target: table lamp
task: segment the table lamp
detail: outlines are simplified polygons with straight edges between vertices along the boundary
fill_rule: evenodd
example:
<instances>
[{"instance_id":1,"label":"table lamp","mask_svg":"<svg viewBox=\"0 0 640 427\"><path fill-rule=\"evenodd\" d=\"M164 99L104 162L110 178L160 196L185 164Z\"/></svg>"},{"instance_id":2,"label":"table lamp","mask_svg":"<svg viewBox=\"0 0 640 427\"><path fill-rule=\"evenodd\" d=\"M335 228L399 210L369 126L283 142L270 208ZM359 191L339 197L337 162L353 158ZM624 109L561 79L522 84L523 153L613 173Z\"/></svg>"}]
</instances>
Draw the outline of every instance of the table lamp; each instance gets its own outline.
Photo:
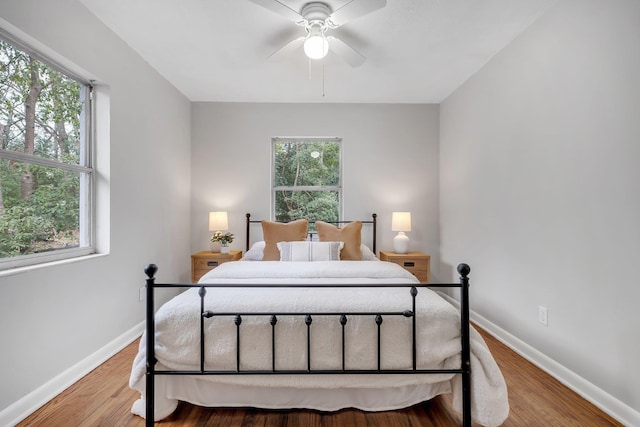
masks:
<instances>
[{"instance_id":1,"label":"table lamp","mask_svg":"<svg viewBox=\"0 0 640 427\"><path fill-rule=\"evenodd\" d=\"M219 212L209 212L209 231L218 232L224 231L228 230L228 216L226 211ZM212 252L220 252L220 244L211 245Z\"/></svg>"},{"instance_id":2,"label":"table lamp","mask_svg":"<svg viewBox=\"0 0 640 427\"><path fill-rule=\"evenodd\" d=\"M411 212L392 212L392 231L396 231L399 233L394 238L393 243L394 253L404 254L408 253L409 247L409 237L404 233L411 230Z\"/></svg>"}]
</instances>

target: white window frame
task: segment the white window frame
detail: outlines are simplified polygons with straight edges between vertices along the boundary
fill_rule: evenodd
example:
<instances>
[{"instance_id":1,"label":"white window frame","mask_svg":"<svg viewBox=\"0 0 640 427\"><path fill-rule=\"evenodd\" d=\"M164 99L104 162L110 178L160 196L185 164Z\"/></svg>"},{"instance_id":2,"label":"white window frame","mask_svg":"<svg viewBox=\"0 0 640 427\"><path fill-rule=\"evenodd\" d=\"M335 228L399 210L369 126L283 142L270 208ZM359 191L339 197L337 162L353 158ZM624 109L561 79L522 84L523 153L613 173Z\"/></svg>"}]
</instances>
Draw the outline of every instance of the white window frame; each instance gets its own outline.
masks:
<instances>
[{"instance_id":1,"label":"white window frame","mask_svg":"<svg viewBox=\"0 0 640 427\"><path fill-rule=\"evenodd\" d=\"M71 71L40 53L0 28L0 36L3 40L48 66L82 85L81 95L84 107L81 114L80 123L80 149L79 164L70 164L19 152L0 149L0 158L76 172L80 174L79 207L79 247L58 249L50 251L4 258L0 258L0 272L15 268L32 266L94 254L95 250L96 223L95 178L95 143L94 130L95 114L93 94L94 90L92 81L81 76Z\"/></svg>"}]
</instances>

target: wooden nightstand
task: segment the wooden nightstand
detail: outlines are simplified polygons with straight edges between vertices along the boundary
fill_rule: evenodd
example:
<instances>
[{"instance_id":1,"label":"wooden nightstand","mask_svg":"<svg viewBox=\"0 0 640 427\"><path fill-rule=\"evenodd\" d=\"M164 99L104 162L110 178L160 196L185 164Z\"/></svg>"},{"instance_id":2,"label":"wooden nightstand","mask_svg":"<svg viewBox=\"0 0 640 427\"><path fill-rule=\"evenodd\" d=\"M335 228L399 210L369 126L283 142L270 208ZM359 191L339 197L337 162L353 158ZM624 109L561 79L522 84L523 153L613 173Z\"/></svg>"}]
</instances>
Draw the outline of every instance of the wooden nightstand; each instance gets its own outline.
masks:
<instances>
[{"instance_id":1,"label":"wooden nightstand","mask_svg":"<svg viewBox=\"0 0 640 427\"><path fill-rule=\"evenodd\" d=\"M191 255L191 273L192 283L196 283L204 274L225 262L241 260L242 255L242 251L238 250L230 250L228 254L216 253L209 251L202 251Z\"/></svg>"},{"instance_id":2,"label":"wooden nightstand","mask_svg":"<svg viewBox=\"0 0 640 427\"><path fill-rule=\"evenodd\" d=\"M416 276L421 283L428 283L430 280L430 256L421 252L411 251L406 254L400 254L390 251L380 251L380 261L387 261L395 263L399 265Z\"/></svg>"}]
</instances>

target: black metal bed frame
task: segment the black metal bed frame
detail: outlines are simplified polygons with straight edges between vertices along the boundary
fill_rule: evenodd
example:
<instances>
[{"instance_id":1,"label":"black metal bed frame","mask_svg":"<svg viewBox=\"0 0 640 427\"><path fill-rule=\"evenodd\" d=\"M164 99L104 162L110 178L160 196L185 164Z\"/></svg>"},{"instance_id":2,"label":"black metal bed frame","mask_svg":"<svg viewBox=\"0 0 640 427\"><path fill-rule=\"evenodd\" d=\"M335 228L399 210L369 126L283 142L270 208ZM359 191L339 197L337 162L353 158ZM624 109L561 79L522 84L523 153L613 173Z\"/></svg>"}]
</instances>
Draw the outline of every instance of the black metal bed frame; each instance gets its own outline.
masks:
<instances>
[{"instance_id":1,"label":"black metal bed frame","mask_svg":"<svg viewBox=\"0 0 640 427\"><path fill-rule=\"evenodd\" d=\"M469 295L468 291L470 267L466 264L459 264L457 270L460 275L460 283L426 284L316 284L312 285L292 284L247 284L240 287L261 288L307 288L311 287L340 288L408 288L411 299L411 307L403 311L349 312L325 312L321 311L307 312L288 311L284 312L213 312L204 308L204 301L208 288L217 288L238 287L238 285L212 284L159 284L155 282L155 275L158 269L157 265L151 264L145 268L146 280L146 346L147 358L145 378L146 382L146 427L154 426L155 375L330 375L353 374L460 374L462 378L463 406L462 411L462 426L471 427L471 378L469 320ZM192 370L156 370L155 343L155 321L154 290L158 288L190 288L199 287L200 305L200 369ZM460 288L461 338L461 364L459 369L418 369L416 358L417 347L416 342L417 330L416 297L418 293L418 287L433 288ZM345 328L350 316L372 316L377 326L377 369L345 369ZM204 331L205 319L216 317L232 317L236 328L236 367L232 370L205 370L205 336ZM412 369L382 369L381 364L381 327L386 316L401 316L412 319ZM312 369L311 340L313 316L335 316L342 327L342 369L326 370ZM241 354L240 339L243 316L264 316L271 326L271 351L272 365L270 370L241 369ZM298 316L303 319L307 329L306 340L307 352L306 369L276 369L276 328L278 316ZM247 213L247 228L250 223L259 221L251 221ZM374 236L376 216L373 214Z\"/></svg>"}]
</instances>

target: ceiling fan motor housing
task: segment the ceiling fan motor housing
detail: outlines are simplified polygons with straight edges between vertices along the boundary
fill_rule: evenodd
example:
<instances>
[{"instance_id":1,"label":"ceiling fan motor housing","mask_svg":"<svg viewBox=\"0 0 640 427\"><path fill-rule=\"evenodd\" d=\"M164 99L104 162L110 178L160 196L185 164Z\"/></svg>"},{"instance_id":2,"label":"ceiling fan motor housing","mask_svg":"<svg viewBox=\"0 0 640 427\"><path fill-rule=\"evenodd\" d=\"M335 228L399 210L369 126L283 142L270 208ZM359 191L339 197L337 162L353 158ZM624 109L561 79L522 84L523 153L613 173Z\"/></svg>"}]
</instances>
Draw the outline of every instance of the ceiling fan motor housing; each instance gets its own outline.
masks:
<instances>
[{"instance_id":1,"label":"ceiling fan motor housing","mask_svg":"<svg viewBox=\"0 0 640 427\"><path fill-rule=\"evenodd\" d=\"M316 21L325 22L332 12L330 6L324 3L320 2L313 2L305 4L301 11L301 15L310 23Z\"/></svg>"}]
</instances>

